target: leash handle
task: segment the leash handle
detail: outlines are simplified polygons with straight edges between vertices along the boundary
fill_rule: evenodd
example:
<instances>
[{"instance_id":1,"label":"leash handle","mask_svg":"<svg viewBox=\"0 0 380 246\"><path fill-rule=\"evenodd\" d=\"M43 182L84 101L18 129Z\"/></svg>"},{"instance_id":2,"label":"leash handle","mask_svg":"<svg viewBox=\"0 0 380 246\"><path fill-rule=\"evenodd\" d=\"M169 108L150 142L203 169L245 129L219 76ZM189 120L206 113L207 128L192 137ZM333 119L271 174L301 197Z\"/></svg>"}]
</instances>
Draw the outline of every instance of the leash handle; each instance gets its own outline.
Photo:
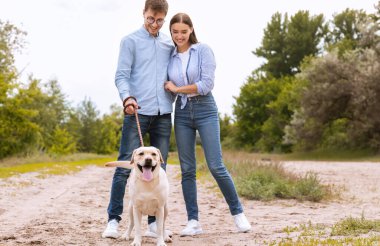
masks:
<instances>
[{"instance_id":1,"label":"leash handle","mask_svg":"<svg viewBox=\"0 0 380 246\"><path fill-rule=\"evenodd\" d=\"M137 109L139 109L142 107L138 106L139 107L135 108L135 112L134 112L136 120L138 131L139 136L140 140L141 147L144 147L143 139L142 136L141 129L138 116ZM130 106L134 107L135 106L131 103L124 106L124 113L127 114L126 111L126 109Z\"/></svg>"}]
</instances>

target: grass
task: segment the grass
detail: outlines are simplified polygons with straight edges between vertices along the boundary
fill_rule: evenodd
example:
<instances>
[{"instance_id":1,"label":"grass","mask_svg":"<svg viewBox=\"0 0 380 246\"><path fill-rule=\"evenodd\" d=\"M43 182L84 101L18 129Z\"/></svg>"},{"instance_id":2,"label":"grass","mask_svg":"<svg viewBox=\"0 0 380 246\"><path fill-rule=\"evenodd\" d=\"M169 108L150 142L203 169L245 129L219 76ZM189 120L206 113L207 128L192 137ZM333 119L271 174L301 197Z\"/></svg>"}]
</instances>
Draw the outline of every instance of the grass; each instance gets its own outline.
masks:
<instances>
[{"instance_id":1,"label":"grass","mask_svg":"<svg viewBox=\"0 0 380 246\"><path fill-rule=\"evenodd\" d=\"M331 235L334 236L345 236L349 235L358 236L362 234L366 234L372 231L380 232L380 220L368 220L364 218L364 216L360 217L362 218L357 218L349 217L343 220L336 224L332 227Z\"/></svg>"},{"instance_id":2,"label":"grass","mask_svg":"<svg viewBox=\"0 0 380 246\"><path fill-rule=\"evenodd\" d=\"M45 155L33 156L26 158L17 158L15 157L3 160L0 163L0 178L8 178L12 176L26 173L35 172L39 173L39 177L43 177L47 175L62 175L71 173L82 170L85 167L89 165L104 165L105 162L111 161L116 159L116 155L99 155L82 153L80 154L76 154L63 157L53 157Z\"/></svg>"},{"instance_id":3,"label":"grass","mask_svg":"<svg viewBox=\"0 0 380 246\"><path fill-rule=\"evenodd\" d=\"M339 221L330 227L326 225L320 225L318 224L314 225L310 222L306 225L301 225L297 227L287 227L282 230L289 235L292 233L298 232L298 236L294 238L289 237L281 240L280 242L269 242L268 245L279 245L283 246L294 245L343 245L379 245L380 241L380 236L378 232L380 232L380 220L371 220L365 219L363 215L361 218L355 218L349 217Z\"/></svg>"},{"instance_id":4,"label":"grass","mask_svg":"<svg viewBox=\"0 0 380 246\"><path fill-rule=\"evenodd\" d=\"M227 168L230 172L234 179L237 190L240 196L253 200L264 200L266 201L276 199L294 199L302 201L306 200L316 202L318 202L324 199L326 200L339 195L337 191L333 191L331 186L321 184L317 174L310 172L302 176L296 175L284 169L279 161L273 160L267 156L261 155L259 161L250 153L231 151L225 151L223 157ZM201 177L205 176L212 180L211 174L208 170L202 149L199 147L196 152L197 160L197 176Z\"/></svg>"}]
</instances>

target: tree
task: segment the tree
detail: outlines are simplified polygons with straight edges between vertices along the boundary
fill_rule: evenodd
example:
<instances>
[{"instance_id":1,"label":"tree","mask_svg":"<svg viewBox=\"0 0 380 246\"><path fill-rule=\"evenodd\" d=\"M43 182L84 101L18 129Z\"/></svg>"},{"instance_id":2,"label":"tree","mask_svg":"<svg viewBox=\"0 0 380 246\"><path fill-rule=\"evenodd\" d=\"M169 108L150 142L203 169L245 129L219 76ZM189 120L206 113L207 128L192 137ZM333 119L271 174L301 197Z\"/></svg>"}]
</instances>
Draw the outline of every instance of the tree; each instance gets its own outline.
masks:
<instances>
[{"instance_id":1,"label":"tree","mask_svg":"<svg viewBox=\"0 0 380 246\"><path fill-rule=\"evenodd\" d=\"M265 58L268 61L262 65L258 70L264 71L268 74L277 78L286 75L291 74L290 68L287 64L287 55L285 51L285 41L288 23L287 13L282 20L282 15L278 12L273 15L270 23L269 23L264 31L264 35L261 46L254 51L252 53L259 57Z\"/></svg>"},{"instance_id":2,"label":"tree","mask_svg":"<svg viewBox=\"0 0 380 246\"><path fill-rule=\"evenodd\" d=\"M262 136L262 125L269 117L268 104L276 99L281 89L281 81L276 79L266 80L268 79L254 80L251 76L246 83L241 88L240 95L236 98L236 102L233 106L233 114L235 115L236 123L236 137L239 145L244 146L250 149L255 148L255 146Z\"/></svg>"},{"instance_id":3,"label":"tree","mask_svg":"<svg viewBox=\"0 0 380 246\"><path fill-rule=\"evenodd\" d=\"M308 11L299 11L288 20L286 13L283 19L280 13L275 13L264 31L264 35L261 46L254 51L253 53L259 57L263 57L267 61L257 70L259 70L265 73L267 77L274 76L272 77L278 78L289 75L293 75L299 72L299 68L303 59L308 56L315 56L321 53L321 42L326 35L328 30L327 26L324 22L324 18L322 14L315 16L310 16Z\"/></svg>"},{"instance_id":4,"label":"tree","mask_svg":"<svg viewBox=\"0 0 380 246\"><path fill-rule=\"evenodd\" d=\"M109 154L114 152L118 150L120 140L121 136L121 129L124 117L123 111L122 107L115 104L111 106L111 111L110 115L104 115L99 123L100 125L99 129L100 129L99 135L97 137L96 149L96 153L103 154Z\"/></svg>"},{"instance_id":5,"label":"tree","mask_svg":"<svg viewBox=\"0 0 380 246\"><path fill-rule=\"evenodd\" d=\"M24 42L23 38L27 34L8 22L5 23L0 20L0 140L0 158L20 153L28 153L36 142L40 139L38 133L39 127L31 120L36 116L36 112L33 110L24 109L24 104L20 99L16 97L19 87L18 80L18 73L14 63L14 52L20 52L23 47Z\"/></svg>"},{"instance_id":6,"label":"tree","mask_svg":"<svg viewBox=\"0 0 380 246\"><path fill-rule=\"evenodd\" d=\"M79 137L78 142L78 147L81 152L96 152L96 147L99 136L101 130L99 116L99 112L93 102L89 99L85 98L78 107L76 111L76 115L80 125L77 136Z\"/></svg>"},{"instance_id":7,"label":"tree","mask_svg":"<svg viewBox=\"0 0 380 246\"><path fill-rule=\"evenodd\" d=\"M64 155L71 154L75 152L76 152L76 143L74 140L73 136L65 129L58 126L57 126L54 131L52 136L54 140L52 144L48 149L48 153L56 155Z\"/></svg>"},{"instance_id":8,"label":"tree","mask_svg":"<svg viewBox=\"0 0 380 246\"><path fill-rule=\"evenodd\" d=\"M342 12L338 14L334 15L332 22L332 29L330 32L328 39L329 50L338 49L338 54L343 55L345 51L349 50L353 50L358 47L358 43L361 38L360 26L369 18L365 11L361 10L352 10L348 8Z\"/></svg>"},{"instance_id":9,"label":"tree","mask_svg":"<svg viewBox=\"0 0 380 246\"><path fill-rule=\"evenodd\" d=\"M40 128L39 135L41 136L41 140L38 145L35 145L36 149L45 150L49 148L53 145L55 140L53 136L57 126L61 126L67 116L68 108L68 104L65 99L65 95L62 93L58 83L56 80L51 80L44 84L39 80L35 79L30 76L29 81L27 85L19 89L19 93L15 97L21 101L24 109L35 111L37 115L31 120Z\"/></svg>"},{"instance_id":10,"label":"tree","mask_svg":"<svg viewBox=\"0 0 380 246\"><path fill-rule=\"evenodd\" d=\"M328 31L327 24L324 24L324 19L323 14L312 16L309 15L309 11L298 11L295 15L291 17L288 27L286 37L286 46L285 51L287 55L287 63L291 71L291 75L300 72L300 66L304 58L308 56L316 56L321 53L321 48L320 46L321 42L326 35Z\"/></svg>"}]
</instances>

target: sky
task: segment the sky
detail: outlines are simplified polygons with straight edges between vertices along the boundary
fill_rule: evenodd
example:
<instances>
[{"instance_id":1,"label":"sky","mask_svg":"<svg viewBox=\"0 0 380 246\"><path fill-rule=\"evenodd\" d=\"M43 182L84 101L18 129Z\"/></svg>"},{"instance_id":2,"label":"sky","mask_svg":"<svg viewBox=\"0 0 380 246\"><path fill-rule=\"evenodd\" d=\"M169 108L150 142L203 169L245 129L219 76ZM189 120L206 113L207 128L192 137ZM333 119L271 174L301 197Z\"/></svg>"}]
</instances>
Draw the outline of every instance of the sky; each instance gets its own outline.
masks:
<instances>
[{"instance_id":1,"label":"sky","mask_svg":"<svg viewBox=\"0 0 380 246\"><path fill-rule=\"evenodd\" d=\"M110 106L115 103L121 105L121 101L114 80L121 38L143 26L143 7L146 0L0 0L0 20L10 22L28 33L25 39L27 43L22 54L16 55L16 66L22 73L22 80L26 82L29 75L44 82L57 79L68 101L75 107L86 98L91 100L102 114L110 112ZM190 15L199 41L207 44L213 49L217 65L213 93L220 113L232 116L234 97L239 96L241 86L246 82L252 71L260 66L265 61L251 53L261 45L264 30L275 12L286 13L290 16L301 10L307 10L313 15L324 14L326 20L331 20L334 14L340 13L347 8L354 9L362 9L370 13L375 12L374 7L378 0L293 0L289 1L273 0L260 1L244 0L224 1L190 0L168 0L169 12L161 31L169 35L169 22L171 17L178 12L184 12Z\"/></svg>"}]
</instances>

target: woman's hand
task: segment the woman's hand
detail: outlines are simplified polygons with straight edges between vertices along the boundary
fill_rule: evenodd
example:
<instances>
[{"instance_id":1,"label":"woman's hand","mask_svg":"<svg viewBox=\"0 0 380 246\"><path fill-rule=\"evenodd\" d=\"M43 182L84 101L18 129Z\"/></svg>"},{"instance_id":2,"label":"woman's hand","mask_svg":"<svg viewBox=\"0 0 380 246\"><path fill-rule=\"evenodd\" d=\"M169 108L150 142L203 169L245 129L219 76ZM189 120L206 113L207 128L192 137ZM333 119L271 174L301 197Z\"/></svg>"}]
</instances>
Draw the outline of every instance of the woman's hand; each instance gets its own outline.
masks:
<instances>
[{"instance_id":1,"label":"woman's hand","mask_svg":"<svg viewBox=\"0 0 380 246\"><path fill-rule=\"evenodd\" d=\"M177 95L178 91L178 87L171 81L167 81L164 86L165 90L169 91L173 93L176 93Z\"/></svg>"}]
</instances>

